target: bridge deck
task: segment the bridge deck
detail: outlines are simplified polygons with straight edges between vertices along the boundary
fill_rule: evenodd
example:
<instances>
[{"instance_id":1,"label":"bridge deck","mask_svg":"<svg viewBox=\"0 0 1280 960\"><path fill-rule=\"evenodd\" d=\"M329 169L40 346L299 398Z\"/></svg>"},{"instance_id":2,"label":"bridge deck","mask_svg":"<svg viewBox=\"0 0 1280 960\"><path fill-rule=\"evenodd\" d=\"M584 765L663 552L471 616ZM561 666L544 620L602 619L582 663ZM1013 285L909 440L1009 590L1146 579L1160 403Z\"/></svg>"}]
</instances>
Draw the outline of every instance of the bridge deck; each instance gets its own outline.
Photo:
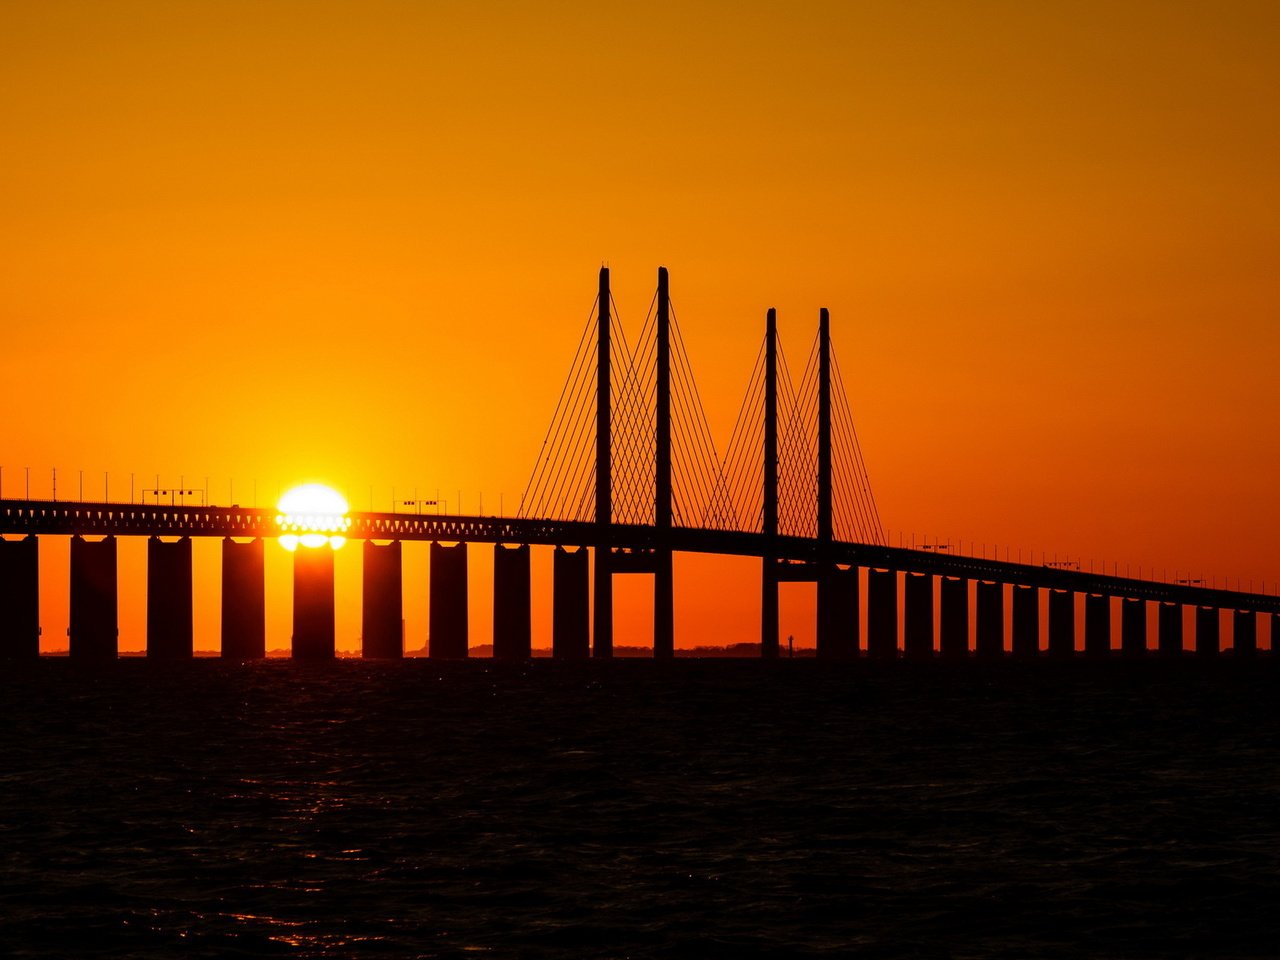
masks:
<instances>
[{"instance_id":1,"label":"bridge deck","mask_svg":"<svg viewBox=\"0 0 1280 960\"><path fill-rule=\"evenodd\" d=\"M674 551L754 557L772 556L782 561L837 563L1190 605L1280 613L1280 596L1140 579L912 549L836 541L826 548L816 539L676 527L671 532L669 544ZM233 506L185 506L0 499L0 535L23 535L277 537L275 509ZM350 539L442 541L577 546L600 546L602 533L594 523L527 518L366 512L351 512ZM615 548L643 551L659 547L659 532L652 526L614 524L604 537Z\"/></svg>"}]
</instances>

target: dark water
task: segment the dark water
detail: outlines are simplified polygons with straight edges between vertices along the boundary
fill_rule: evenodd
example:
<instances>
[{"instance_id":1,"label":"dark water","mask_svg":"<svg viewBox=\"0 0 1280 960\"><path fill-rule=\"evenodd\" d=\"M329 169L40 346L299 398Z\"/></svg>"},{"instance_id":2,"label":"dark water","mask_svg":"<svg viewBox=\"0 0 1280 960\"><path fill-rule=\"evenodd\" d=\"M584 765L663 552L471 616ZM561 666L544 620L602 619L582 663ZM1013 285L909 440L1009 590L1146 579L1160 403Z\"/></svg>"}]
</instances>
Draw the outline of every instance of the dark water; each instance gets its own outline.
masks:
<instances>
[{"instance_id":1,"label":"dark water","mask_svg":"<svg viewBox=\"0 0 1280 960\"><path fill-rule=\"evenodd\" d=\"M1272 957L1280 955L1280 750L1276 666L1087 664L924 667L704 661L497 665L486 662L235 666L207 660L174 667L131 659L89 671L62 659L0 675L0 955L19 957L454 957L878 956L965 957Z\"/></svg>"}]
</instances>

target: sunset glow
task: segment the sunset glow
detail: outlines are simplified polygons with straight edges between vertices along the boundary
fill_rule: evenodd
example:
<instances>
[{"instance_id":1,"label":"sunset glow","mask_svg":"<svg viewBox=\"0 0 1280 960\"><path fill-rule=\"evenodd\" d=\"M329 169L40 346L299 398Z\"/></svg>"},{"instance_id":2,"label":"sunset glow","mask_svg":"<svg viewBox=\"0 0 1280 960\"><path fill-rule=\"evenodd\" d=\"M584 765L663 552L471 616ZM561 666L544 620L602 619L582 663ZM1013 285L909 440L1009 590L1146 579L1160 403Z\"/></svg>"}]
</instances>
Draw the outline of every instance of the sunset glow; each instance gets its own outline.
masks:
<instances>
[{"instance_id":1,"label":"sunset glow","mask_svg":"<svg viewBox=\"0 0 1280 960\"><path fill-rule=\"evenodd\" d=\"M298 479L322 478L361 510L390 513L430 497L441 514L514 513L529 482L606 262L612 273L617 325L631 345L642 338L659 264L670 268L672 300L711 437L722 456L743 403L770 306L793 373L802 374L824 306L879 513L893 545L942 542L952 554L1019 556L1273 589L1280 526L1275 425L1280 169L1280 5L1268 2L969 4L683 4L183 3L9 3L0 8L1 260L2 493L7 497L156 500L151 490L205 489L209 503L267 508ZM680 556L676 646L756 638L758 563ZM120 645L131 652L146 646L145 547L124 543L120 559ZM58 649L69 627L66 544L42 544L42 648ZM337 552L338 648L354 652L362 629L360 550ZM645 643L652 585L619 577L615 610L620 638ZM478 644L492 635L491 553L472 549L470 628ZM552 552L533 549L534 646L552 643ZM197 576L193 611L198 648L217 649L221 629L218 578ZM782 620L798 647L812 645L813 586L785 584ZM404 593L405 634L420 648L429 628L426 592ZM269 598L290 596L292 557L273 549L265 574ZM288 602L267 603L269 644L286 647L292 630ZM405 576L428 577L427 546L405 545ZM217 544L195 543L196 570L218 569Z\"/></svg>"},{"instance_id":2,"label":"sunset glow","mask_svg":"<svg viewBox=\"0 0 1280 960\"><path fill-rule=\"evenodd\" d=\"M322 484L310 483L290 489L280 499L277 505L276 523L282 532L278 542L287 550L294 551L299 546L317 548L327 545L335 550L342 547L346 539L343 535L350 526L350 520L346 517L349 507L347 501L335 490Z\"/></svg>"}]
</instances>

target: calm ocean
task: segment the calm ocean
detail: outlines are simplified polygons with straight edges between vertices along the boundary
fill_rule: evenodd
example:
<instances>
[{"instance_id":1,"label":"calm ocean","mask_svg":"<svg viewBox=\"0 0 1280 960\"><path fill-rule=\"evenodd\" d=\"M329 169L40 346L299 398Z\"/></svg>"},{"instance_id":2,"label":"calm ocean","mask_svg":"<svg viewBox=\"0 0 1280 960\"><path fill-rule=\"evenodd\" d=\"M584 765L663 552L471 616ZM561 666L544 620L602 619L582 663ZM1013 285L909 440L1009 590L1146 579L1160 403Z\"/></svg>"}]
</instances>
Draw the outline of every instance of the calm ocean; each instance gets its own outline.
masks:
<instances>
[{"instance_id":1,"label":"calm ocean","mask_svg":"<svg viewBox=\"0 0 1280 960\"><path fill-rule=\"evenodd\" d=\"M729 661L494 664L490 661L234 665L208 659L170 666L131 658L92 669L58 658L0 672L0 955L12 957L881 957L1280 957L1280 733L1276 660L1256 664L847 664Z\"/></svg>"}]
</instances>

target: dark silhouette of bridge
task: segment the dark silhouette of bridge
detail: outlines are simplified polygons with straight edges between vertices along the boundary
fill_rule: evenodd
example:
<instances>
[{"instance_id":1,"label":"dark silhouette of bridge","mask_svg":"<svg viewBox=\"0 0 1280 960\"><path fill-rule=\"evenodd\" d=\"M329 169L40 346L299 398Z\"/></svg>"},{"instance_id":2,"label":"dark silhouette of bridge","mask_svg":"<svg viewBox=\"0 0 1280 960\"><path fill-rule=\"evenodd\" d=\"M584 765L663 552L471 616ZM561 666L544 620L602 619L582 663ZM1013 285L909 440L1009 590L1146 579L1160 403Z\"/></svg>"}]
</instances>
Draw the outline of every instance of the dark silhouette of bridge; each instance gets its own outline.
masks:
<instances>
[{"instance_id":1,"label":"dark silhouette of bridge","mask_svg":"<svg viewBox=\"0 0 1280 960\"><path fill-rule=\"evenodd\" d=\"M517 517L351 512L346 537L364 542L363 656L402 657L402 541L430 541L429 656L467 657L467 544L494 544L494 657L519 660L531 656L530 546L554 546L552 643L555 657L613 656L613 577L638 572L654 575L654 657L674 656L673 554L684 551L761 559L761 655L778 657L778 591L781 582L804 581L817 584L817 655L824 658L1071 657L1080 645L1086 657L1182 655L1184 608L1193 608L1195 653L1214 656L1222 650L1221 615L1229 610L1233 653L1243 657L1257 652L1257 618L1271 615L1272 650L1280 633L1280 597L887 545L832 346L825 308L803 375L794 383L769 309L763 343L725 456L716 453L672 306L665 268L634 351L628 346L615 312L607 268ZM148 536L147 654L155 658L192 656L191 537L223 538L222 656L243 659L265 656L264 542L280 534L276 510L258 508L23 500L0 500L0 534L26 536L0 542L0 655L17 659L39 656L38 538L71 536L70 652L74 658L114 657L117 653L117 536ZM301 549L295 553L293 656L325 659L335 654L332 551ZM1157 604L1155 648L1148 641L1148 604ZM1119 604L1120 648L1112 650L1112 613ZM1041 594L1047 595L1047 637L1041 638ZM1083 630L1077 630L1077 597L1083 596ZM1004 649L1006 618L1010 619L1011 650Z\"/></svg>"}]
</instances>

